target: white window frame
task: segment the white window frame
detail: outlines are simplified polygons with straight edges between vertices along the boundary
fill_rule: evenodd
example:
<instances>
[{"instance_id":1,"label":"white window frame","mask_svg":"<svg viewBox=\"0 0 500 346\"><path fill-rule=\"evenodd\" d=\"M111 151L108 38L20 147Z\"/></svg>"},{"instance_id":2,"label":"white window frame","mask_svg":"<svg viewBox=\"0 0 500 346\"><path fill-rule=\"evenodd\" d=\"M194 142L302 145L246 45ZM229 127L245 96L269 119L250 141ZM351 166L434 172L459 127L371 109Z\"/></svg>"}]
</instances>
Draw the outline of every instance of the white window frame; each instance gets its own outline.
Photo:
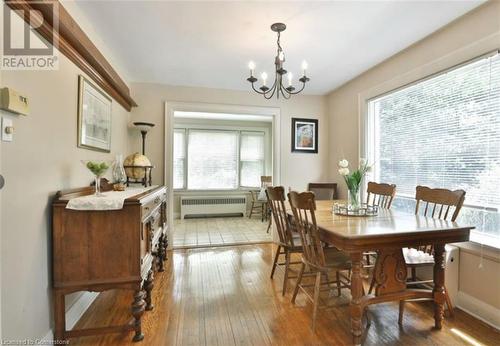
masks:
<instances>
[{"instance_id":1,"label":"white window frame","mask_svg":"<svg viewBox=\"0 0 500 346\"><path fill-rule=\"evenodd\" d=\"M358 96L358 140L358 157L364 157L371 161L369 163L373 164L373 160L377 160L375 147L376 139L369 131L371 123L369 106L371 100L407 87L425 80L434 77L475 61L500 53L498 48L486 50L487 53L477 54L478 46L470 46L462 52L456 53L444 59L445 62L438 60L406 73L398 76L387 82L375 86L370 89L360 93ZM471 229L470 241L488 245L493 248L500 249L500 238L476 231ZM372 179L378 181L380 175L375 164L370 174L369 172L364 180L364 186L361 192L362 198L366 198L366 194L367 182ZM397 197L414 199L414 196L409 196L400 193ZM464 207L473 208L478 208L476 206L464 204ZM464 59L464 54L469 57ZM487 209L484 207L478 207L481 209ZM488 42L485 43L488 47Z\"/></svg>"},{"instance_id":2,"label":"white window frame","mask_svg":"<svg viewBox=\"0 0 500 346\"><path fill-rule=\"evenodd\" d=\"M178 188L172 190L175 192L202 192L225 191L246 191L260 188L258 187L241 186L241 174L240 176L241 168L240 152L241 144L241 132L259 132L264 134L264 175L270 175L270 167L268 166L269 156L271 152L271 149L269 145L270 133L269 129L265 127L237 126L213 125L215 126L200 124L185 124L180 122L174 126L174 131L179 130L185 130L184 144L185 148L184 178L184 187L180 189ZM225 131L238 132L237 157L238 161L237 168L237 176L238 186L235 188L221 189L223 188L213 189L188 189L188 183L187 179L188 173L188 145L189 131L191 130L208 131Z\"/></svg>"}]
</instances>

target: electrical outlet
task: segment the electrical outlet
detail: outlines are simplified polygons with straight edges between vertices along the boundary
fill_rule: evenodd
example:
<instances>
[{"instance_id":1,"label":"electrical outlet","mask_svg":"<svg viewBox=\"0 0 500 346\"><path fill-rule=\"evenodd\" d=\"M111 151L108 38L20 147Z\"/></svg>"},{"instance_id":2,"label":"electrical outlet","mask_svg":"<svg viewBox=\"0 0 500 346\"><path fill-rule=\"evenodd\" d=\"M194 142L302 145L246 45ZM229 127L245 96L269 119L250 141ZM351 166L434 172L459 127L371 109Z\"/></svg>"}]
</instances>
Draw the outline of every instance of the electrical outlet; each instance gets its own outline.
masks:
<instances>
[{"instance_id":1,"label":"electrical outlet","mask_svg":"<svg viewBox=\"0 0 500 346\"><path fill-rule=\"evenodd\" d=\"M13 140L13 135L14 129L12 119L7 118L3 116L2 121L1 136L3 141L9 141L9 142Z\"/></svg>"}]
</instances>

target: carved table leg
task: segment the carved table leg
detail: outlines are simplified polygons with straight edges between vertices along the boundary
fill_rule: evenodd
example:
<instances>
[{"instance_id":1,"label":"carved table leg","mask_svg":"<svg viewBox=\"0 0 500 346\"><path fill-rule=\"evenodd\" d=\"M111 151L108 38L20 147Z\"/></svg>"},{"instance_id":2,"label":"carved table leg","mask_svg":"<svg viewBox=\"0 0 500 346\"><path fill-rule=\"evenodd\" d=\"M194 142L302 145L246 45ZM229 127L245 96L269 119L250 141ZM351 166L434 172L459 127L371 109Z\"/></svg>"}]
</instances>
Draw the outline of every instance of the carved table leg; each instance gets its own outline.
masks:
<instances>
[{"instance_id":1,"label":"carved table leg","mask_svg":"<svg viewBox=\"0 0 500 346\"><path fill-rule=\"evenodd\" d=\"M149 270L147 278L145 282L144 283L144 288L146 292L146 298L145 296L146 305L145 309L149 311L153 309L152 300L152 290L154 286L153 283L154 278L153 275L153 266L152 264L152 268ZM161 264L161 260L160 258L160 262Z\"/></svg>"},{"instance_id":2,"label":"carved table leg","mask_svg":"<svg viewBox=\"0 0 500 346\"><path fill-rule=\"evenodd\" d=\"M445 250L443 244L434 244L434 270L433 274L434 286L433 292L434 302L434 309L435 329L442 329L442 322L444 315L445 289L444 290L445 270Z\"/></svg>"},{"instance_id":3,"label":"carved table leg","mask_svg":"<svg viewBox=\"0 0 500 346\"><path fill-rule=\"evenodd\" d=\"M55 328L55 332L54 336L55 340L60 341L65 340L64 333L66 329L65 322L65 295L56 289L54 292L54 310Z\"/></svg>"},{"instance_id":4,"label":"carved table leg","mask_svg":"<svg viewBox=\"0 0 500 346\"><path fill-rule=\"evenodd\" d=\"M134 300L132 306L132 314L134 318L134 326L135 334L132 340L136 342L140 341L144 339L144 335L142 334L141 327L141 318L145 310L144 292L140 288L140 283L139 285L139 289L135 291L134 296Z\"/></svg>"},{"instance_id":5,"label":"carved table leg","mask_svg":"<svg viewBox=\"0 0 500 346\"><path fill-rule=\"evenodd\" d=\"M362 252L357 253L351 253L350 255L352 264L351 285L351 296L352 296L350 304L351 324L351 331L353 335L353 341L355 345L361 345L362 327L362 319L363 309L361 305L361 300L363 293L363 285L361 272L362 268Z\"/></svg>"}]
</instances>

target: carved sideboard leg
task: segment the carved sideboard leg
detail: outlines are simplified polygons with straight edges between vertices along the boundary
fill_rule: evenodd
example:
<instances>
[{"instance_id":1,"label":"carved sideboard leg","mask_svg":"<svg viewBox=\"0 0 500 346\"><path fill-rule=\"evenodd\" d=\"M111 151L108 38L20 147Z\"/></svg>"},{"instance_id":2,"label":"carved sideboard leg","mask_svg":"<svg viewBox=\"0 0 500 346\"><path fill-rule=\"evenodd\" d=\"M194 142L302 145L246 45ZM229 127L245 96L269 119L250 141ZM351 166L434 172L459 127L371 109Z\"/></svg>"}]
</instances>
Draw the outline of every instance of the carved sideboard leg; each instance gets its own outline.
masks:
<instances>
[{"instance_id":1,"label":"carved sideboard leg","mask_svg":"<svg viewBox=\"0 0 500 346\"><path fill-rule=\"evenodd\" d=\"M164 271L164 262L166 253L165 248L164 242L165 242L164 238L164 234L163 233L160 237L158 245L157 255L158 263L159 267L158 268L159 273Z\"/></svg>"},{"instance_id":2,"label":"carved sideboard leg","mask_svg":"<svg viewBox=\"0 0 500 346\"><path fill-rule=\"evenodd\" d=\"M354 345L361 345L362 329L362 319L363 309L361 305L361 300L363 293L363 285L361 272L362 268L362 253L358 253L351 253L350 255L352 264L351 285L351 296L352 296L350 304L351 322L351 331L353 335L353 341Z\"/></svg>"},{"instance_id":3,"label":"carved sideboard leg","mask_svg":"<svg viewBox=\"0 0 500 346\"><path fill-rule=\"evenodd\" d=\"M140 341L144 339L144 335L142 334L141 327L141 318L145 310L144 292L140 288L140 283L139 285L139 289L135 291L134 296L134 300L132 306L132 314L134 318L134 326L135 334L132 340L136 342Z\"/></svg>"},{"instance_id":4,"label":"carved sideboard leg","mask_svg":"<svg viewBox=\"0 0 500 346\"><path fill-rule=\"evenodd\" d=\"M152 291L154 286L153 281L154 280L153 267L154 264L152 264L152 268L149 270L147 278L145 282L144 283L144 288L146 292L146 298L145 296L146 305L145 309L149 311L153 309L152 298ZM161 264L161 259L160 262Z\"/></svg>"},{"instance_id":5,"label":"carved sideboard leg","mask_svg":"<svg viewBox=\"0 0 500 346\"><path fill-rule=\"evenodd\" d=\"M442 329L442 323L444 315L444 303L446 298L445 295L444 283L445 277L445 250L443 244L435 244L434 247L434 262L435 260L433 276L434 284L433 294L434 300L434 309L435 329Z\"/></svg>"},{"instance_id":6,"label":"carved sideboard leg","mask_svg":"<svg viewBox=\"0 0 500 346\"><path fill-rule=\"evenodd\" d=\"M65 340L64 333L66 329L65 322L65 295L58 290L54 290L54 308L55 330L54 337L56 341L61 341Z\"/></svg>"}]
</instances>

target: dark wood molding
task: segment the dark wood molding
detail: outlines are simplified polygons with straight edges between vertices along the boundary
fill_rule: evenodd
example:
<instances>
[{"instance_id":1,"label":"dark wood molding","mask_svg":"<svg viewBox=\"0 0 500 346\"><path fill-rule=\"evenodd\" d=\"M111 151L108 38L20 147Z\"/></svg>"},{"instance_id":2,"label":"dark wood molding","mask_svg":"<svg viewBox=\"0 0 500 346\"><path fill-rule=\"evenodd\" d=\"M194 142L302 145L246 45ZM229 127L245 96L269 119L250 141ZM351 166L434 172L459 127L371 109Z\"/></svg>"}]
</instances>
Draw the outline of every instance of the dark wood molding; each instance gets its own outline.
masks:
<instances>
[{"instance_id":1,"label":"dark wood molding","mask_svg":"<svg viewBox=\"0 0 500 346\"><path fill-rule=\"evenodd\" d=\"M131 97L129 88L77 23L58 0L39 0L35 1L23 0L5 0L6 4L13 9L22 11L25 21L29 23L29 10L36 11L44 18L42 25L35 29L41 36L56 47L63 54L67 57L93 80L106 92L119 103L128 111L137 105ZM54 13L58 13L58 30L55 30L53 25L54 21ZM54 12L54 5L58 9Z\"/></svg>"}]
</instances>

